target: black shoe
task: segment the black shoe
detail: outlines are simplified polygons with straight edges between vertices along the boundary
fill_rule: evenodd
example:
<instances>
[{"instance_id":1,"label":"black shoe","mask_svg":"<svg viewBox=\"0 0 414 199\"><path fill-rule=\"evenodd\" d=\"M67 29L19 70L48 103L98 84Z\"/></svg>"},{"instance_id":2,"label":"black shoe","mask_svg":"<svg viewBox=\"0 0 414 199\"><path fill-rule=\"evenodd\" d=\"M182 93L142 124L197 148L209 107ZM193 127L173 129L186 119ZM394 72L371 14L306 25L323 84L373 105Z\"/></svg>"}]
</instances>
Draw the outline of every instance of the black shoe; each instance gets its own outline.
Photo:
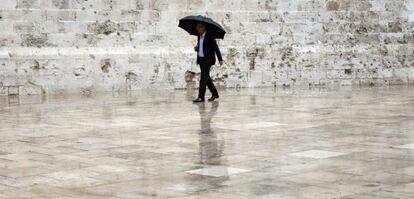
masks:
<instances>
[{"instance_id":1,"label":"black shoe","mask_svg":"<svg viewBox=\"0 0 414 199\"><path fill-rule=\"evenodd\" d=\"M214 100L219 98L218 94L217 96L215 96L213 95L212 97L207 100L210 101L214 101Z\"/></svg>"},{"instance_id":2,"label":"black shoe","mask_svg":"<svg viewBox=\"0 0 414 199\"><path fill-rule=\"evenodd\" d=\"M206 101L203 99L205 98L201 98L199 96L197 99L193 100L194 103L198 103Z\"/></svg>"}]
</instances>

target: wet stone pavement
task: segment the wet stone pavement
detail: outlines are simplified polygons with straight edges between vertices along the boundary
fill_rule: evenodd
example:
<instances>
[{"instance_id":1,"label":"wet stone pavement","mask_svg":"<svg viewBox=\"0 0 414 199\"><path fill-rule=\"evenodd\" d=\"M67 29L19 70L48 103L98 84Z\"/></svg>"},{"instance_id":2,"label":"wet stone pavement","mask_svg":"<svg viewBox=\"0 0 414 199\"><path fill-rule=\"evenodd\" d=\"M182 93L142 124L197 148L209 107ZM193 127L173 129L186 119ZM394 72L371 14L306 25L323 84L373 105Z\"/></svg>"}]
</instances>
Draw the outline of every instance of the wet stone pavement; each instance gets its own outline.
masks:
<instances>
[{"instance_id":1,"label":"wet stone pavement","mask_svg":"<svg viewBox=\"0 0 414 199\"><path fill-rule=\"evenodd\" d=\"M267 89L222 90L220 101L195 105L190 101L195 95L194 91L140 91L126 94L108 93L89 96L66 95L54 96L20 96L0 97L0 198L189 198L249 198L353 198L414 198L414 88L406 86L395 86L383 88L356 88L299 90Z\"/></svg>"}]
</instances>

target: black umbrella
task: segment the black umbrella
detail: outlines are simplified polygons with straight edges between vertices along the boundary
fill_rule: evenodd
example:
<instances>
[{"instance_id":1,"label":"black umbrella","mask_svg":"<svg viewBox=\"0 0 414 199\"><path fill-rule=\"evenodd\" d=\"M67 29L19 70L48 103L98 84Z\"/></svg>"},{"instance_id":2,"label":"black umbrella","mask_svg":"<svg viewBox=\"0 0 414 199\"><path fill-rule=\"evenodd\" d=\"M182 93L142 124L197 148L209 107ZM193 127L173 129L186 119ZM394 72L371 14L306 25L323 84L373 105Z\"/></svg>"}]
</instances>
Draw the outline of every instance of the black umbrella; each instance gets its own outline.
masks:
<instances>
[{"instance_id":1,"label":"black umbrella","mask_svg":"<svg viewBox=\"0 0 414 199\"><path fill-rule=\"evenodd\" d=\"M179 24L178 26L187 31L189 34L194 35L198 35L197 31L196 30L196 24L201 22L202 23L206 25L206 29L208 33L212 35L214 38L223 39L226 32L225 31L221 25L214 21L210 18L203 16L199 15L197 16L188 16L183 18L179 20Z\"/></svg>"}]
</instances>

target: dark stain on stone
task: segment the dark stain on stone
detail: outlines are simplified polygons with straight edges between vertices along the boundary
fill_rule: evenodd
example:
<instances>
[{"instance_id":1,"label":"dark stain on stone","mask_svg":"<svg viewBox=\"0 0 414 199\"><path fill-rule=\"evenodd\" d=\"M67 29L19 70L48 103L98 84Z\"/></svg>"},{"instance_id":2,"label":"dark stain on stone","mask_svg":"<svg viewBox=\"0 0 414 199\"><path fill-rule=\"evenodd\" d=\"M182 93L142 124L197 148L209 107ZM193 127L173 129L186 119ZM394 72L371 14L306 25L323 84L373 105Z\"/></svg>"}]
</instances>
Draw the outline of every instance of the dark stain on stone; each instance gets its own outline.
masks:
<instances>
[{"instance_id":1,"label":"dark stain on stone","mask_svg":"<svg viewBox=\"0 0 414 199\"><path fill-rule=\"evenodd\" d=\"M352 74L352 69L346 69L344 70L345 74L349 75Z\"/></svg>"},{"instance_id":2,"label":"dark stain on stone","mask_svg":"<svg viewBox=\"0 0 414 199\"><path fill-rule=\"evenodd\" d=\"M327 10L330 11L338 11L340 6L340 3L336 1L328 1L326 4Z\"/></svg>"},{"instance_id":3,"label":"dark stain on stone","mask_svg":"<svg viewBox=\"0 0 414 199\"><path fill-rule=\"evenodd\" d=\"M72 73L77 77L82 76L84 73L85 69L86 68L83 67L79 68Z\"/></svg>"},{"instance_id":4,"label":"dark stain on stone","mask_svg":"<svg viewBox=\"0 0 414 199\"><path fill-rule=\"evenodd\" d=\"M82 38L86 40L87 44L89 44L91 46L96 46L97 44L97 39L96 35L92 34L84 34L84 32L81 36Z\"/></svg>"},{"instance_id":5,"label":"dark stain on stone","mask_svg":"<svg viewBox=\"0 0 414 199\"><path fill-rule=\"evenodd\" d=\"M397 39L397 43L402 44L408 44L409 36L407 35L405 35L401 38Z\"/></svg>"},{"instance_id":6,"label":"dark stain on stone","mask_svg":"<svg viewBox=\"0 0 414 199\"><path fill-rule=\"evenodd\" d=\"M266 10L274 10L278 7L276 5L278 4L276 3L272 0L266 0L265 3L265 5L264 6Z\"/></svg>"},{"instance_id":7,"label":"dark stain on stone","mask_svg":"<svg viewBox=\"0 0 414 199\"><path fill-rule=\"evenodd\" d=\"M22 46L31 47L36 47L40 48L47 45L47 35L45 34L33 35L35 34L24 34L26 35L22 35Z\"/></svg>"},{"instance_id":8,"label":"dark stain on stone","mask_svg":"<svg viewBox=\"0 0 414 199\"><path fill-rule=\"evenodd\" d=\"M257 57L258 53L258 49L249 49L247 52L247 57Z\"/></svg>"},{"instance_id":9,"label":"dark stain on stone","mask_svg":"<svg viewBox=\"0 0 414 199\"><path fill-rule=\"evenodd\" d=\"M95 56L91 54L90 53L89 57L94 60L95 58Z\"/></svg>"},{"instance_id":10,"label":"dark stain on stone","mask_svg":"<svg viewBox=\"0 0 414 199\"><path fill-rule=\"evenodd\" d=\"M196 73L188 70L185 72L185 81L188 82L194 82L194 79L196 75Z\"/></svg>"},{"instance_id":11,"label":"dark stain on stone","mask_svg":"<svg viewBox=\"0 0 414 199\"><path fill-rule=\"evenodd\" d=\"M80 93L85 96L91 96L93 93L93 88L81 88L81 89Z\"/></svg>"},{"instance_id":12,"label":"dark stain on stone","mask_svg":"<svg viewBox=\"0 0 414 199\"><path fill-rule=\"evenodd\" d=\"M136 80L137 76L138 75L133 72L130 71L126 73L125 76L127 80Z\"/></svg>"},{"instance_id":13,"label":"dark stain on stone","mask_svg":"<svg viewBox=\"0 0 414 199\"><path fill-rule=\"evenodd\" d=\"M368 32L368 31L367 27L362 24L360 25L359 26L356 30L357 33L359 34L363 34Z\"/></svg>"},{"instance_id":14,"label":"dark stain on stone","mask_svg":"<svg viewBox=\"0 0 414 199\"><path fill-rule=\"evenodd\" d=\"M101 69L104 73L108 73L109 72L109 68L111 67L110 59L104 59L102 60L101 61Z\"/></svg>"},{"instance_id":15,"label":"dark stain on stone","mask_svg":"<svg viewBox=\"0 0 414 199\"><path fill-rule=\"evenodd\" d=\"M137 0L136 5L136 9L139 10L144 10L144 5L143 0Z\"/></svg>"},{"instance_id":16,"label":"dark stain on stone","mask_svg":"<svg viewBox=\"0 0 414 199\"><path fill-rule=\"evenodd\" d=\"M255 60L255 58L251 58L249 64L249 68L250 70L254 70L255 68L255 63L256 65Z\"/></svg>"},{"instance_id":17,"label":"dark stain on stone","mask_svg":"<svg viewBox=\"0 0 414 199\"><path fill-rule=\"evenodd\" d=\"M402 26L401 22L389 22L388 25L388 32L402 32Z\"/></svg>"},{"instance_id":18,"label":"dark stain on stone","mask_svg":"<svg viewBox=\"0 0 414 199\"><path fill-rule=\"evenodd\" d=\"M232 66L235 66L236 64L236 57L237 57L239 53L238 54L237 49L233 48L230 48L228 51L227 55L226 56L226 61L227 59L226 63Z\"/></svg>"},{"instance_id":19,"label":"dark stain on stone","mask_svg":"<svg viewBox=\"0 0 414 199\"><path fill-rule=\"evenodd\" d=\"M156 63L158 64L154 64L153 67L154 68L153 72L154 72L150 79L150 83L153 84L154 84L157 79L159 75L158 72L159 74L160 63Z\"/></svg>"},{"instance_id":20,"label":"dark stain on stone","mask_svg":"<svg viewBox=\"0 0 414 199\"><path fill-rule=\"evenodd\" d=\"M168 63L166 63L165 66L165 71L171 71L171 65Z\"/></svg>"},{"instance_id":21,"label":"dark stain on stone","mask_svg":"<svg viewBox=\"0 0 414 199\"><path fill-rule=\"evenodd\" d=\"M265 54L264 56L265 52L263 48L259 48L255 47L256 48L251 48L247 50L246 55L248 57L255 57L264 58Z\"/></svg>"},{"instance_id":22,"label":"dark stain on stone","mask_svg":"<svg viewBox=\"0 0 414 199\"><path fill-rule=\"evenodd\" d=\"M52 0L52 4L57 8L62 9L68 9L69 7L69 0Z\"/></svg>"},{"instance_id":23,"label":"dark stain on stone","mask_svg":"<svg viewBox=\"0 0 414 199\"><path fill-rule=\"evenodd\" d=\"M109 20L102 22L96 22L90 25L89 25L88 29L96 34L101 34L108 35L112 33L116 32L117 28L117 24Z\"/></svg>"},{"instance_id":24,"label":"dark stain on stone","mask_svg":"<svg viewBox=\"0 0 414 199\"><path fill-rule=\"evenodd\" d=\"M281 48L282 54L282 58L281 56L282 61L285 61L287 59L291 59L292 61L294 60L292 54L293 56L293 48L291 47L287 47L282 49Z\"/></svg>"},{"instance_id":25,"label":"dark stain on stone","mask_svg":"<svg viewBox=\"0 0 414 199\"><path fill-rule=\"evenodd\" d=\"M390 38L384 38L384 42L383 40L384 44L388 44L392 43Z\"/></svg>"},{"instance_id":26,"label":"dark stain on stone","mask_svg":"<svg viewBox=\"0 0 414 199\"><path fill-rule=\"evenodd\" d=\"M137 82L138 78L138 75L133 72L130 71L125 74L126 82L127 90L131 90L132 88L132 84L136 82Z\"/></svg>"},{"instance_id":27,"label":"dark stain on stone","mask_svg":"<svg viewBox=\"0 0 414 199\"><path fill-rule=\"evenodd\" d=\"M32 65L31 68L36 71L40 70L40 65L38 61L36 60L34 60Z\"/></svg>"}]
</instances>

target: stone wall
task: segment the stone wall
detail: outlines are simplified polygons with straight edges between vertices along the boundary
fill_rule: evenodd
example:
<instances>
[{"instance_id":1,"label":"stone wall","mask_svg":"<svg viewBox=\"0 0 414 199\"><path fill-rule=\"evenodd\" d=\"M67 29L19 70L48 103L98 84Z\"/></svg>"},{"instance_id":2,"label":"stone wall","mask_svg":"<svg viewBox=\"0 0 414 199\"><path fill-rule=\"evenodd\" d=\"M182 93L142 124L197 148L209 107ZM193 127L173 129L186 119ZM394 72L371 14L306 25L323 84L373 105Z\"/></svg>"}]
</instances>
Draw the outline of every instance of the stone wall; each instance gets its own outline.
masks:
<instances>
[{"instance_id":1,"label":"stone wall","mask_svg":"<svg viewBox=\"0 0 414 199\"><path fill-rule=\"evenodd\" d=\"M0 94L14 94L47 92L45 93L112 91L146 88L184 88L195 85L199 78L193 49L196 39L177 27L179 19L187 15L203 14L213 18L224 26L228 33L225 39L219 42L226 64L214 67L212 74L217 84L223 87L235 87L345 85L378 84L382 85L406 83L412 83L414 79L414 0L146 0L0 0Z\"/></svg>"}]
</instances>

